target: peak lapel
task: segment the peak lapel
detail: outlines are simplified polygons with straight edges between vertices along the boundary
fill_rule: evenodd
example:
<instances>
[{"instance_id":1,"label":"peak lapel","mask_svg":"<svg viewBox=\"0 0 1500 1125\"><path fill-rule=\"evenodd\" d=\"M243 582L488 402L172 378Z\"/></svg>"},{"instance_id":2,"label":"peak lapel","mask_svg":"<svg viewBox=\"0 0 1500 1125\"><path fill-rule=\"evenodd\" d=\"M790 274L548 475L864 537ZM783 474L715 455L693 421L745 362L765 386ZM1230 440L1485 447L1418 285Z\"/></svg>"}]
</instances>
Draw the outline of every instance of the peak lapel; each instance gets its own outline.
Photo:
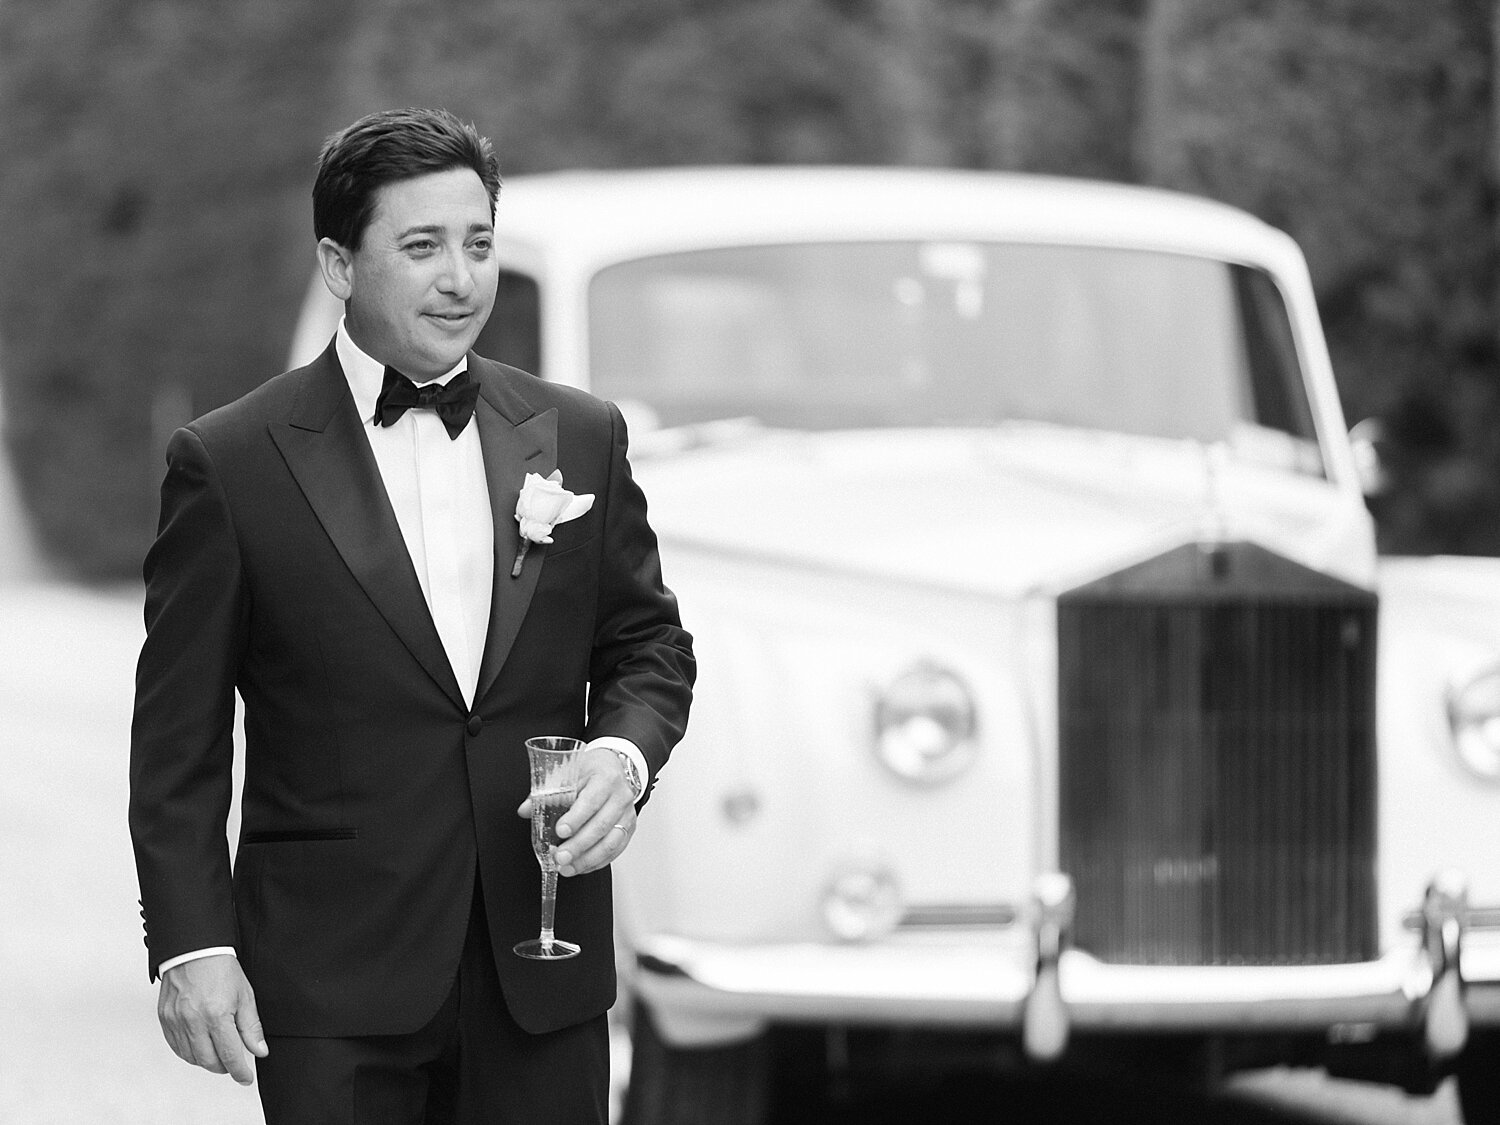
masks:
<instances>
[{"instance_id":1,"label":"peak lapel","mask_svg":"<svg viewBox=\"0 0 1500 1125\"><path fill-rule=\"evenodd\" d=\"M492 687L507 658L526 613L540 573L544 552L532 551L520 576L513 579L510 571L520 544L519 528L513 513L526 473L550 474L557 465L557 417L555 409L536 414L507 383L507 377L489 365L478 370L482 388L476 411L494 525L495 558L490 617L475 698L477 705ZM471 373L478 367L471 361Z\"/></svg>"},{"instance_id":2,"label":"peak lapel","mask_svg":"<svg viewBox=\"0 0 1500 1125\"><path fill-rule=\"evenodd\" d=\"M331 348L308 368L307 381L288 421L270 424L269 430L289 469L349 569L378 610L430 677L462 708L465 704L422 592L369 445L362 432L346 381Z\"/></svg>"}]
</instances>

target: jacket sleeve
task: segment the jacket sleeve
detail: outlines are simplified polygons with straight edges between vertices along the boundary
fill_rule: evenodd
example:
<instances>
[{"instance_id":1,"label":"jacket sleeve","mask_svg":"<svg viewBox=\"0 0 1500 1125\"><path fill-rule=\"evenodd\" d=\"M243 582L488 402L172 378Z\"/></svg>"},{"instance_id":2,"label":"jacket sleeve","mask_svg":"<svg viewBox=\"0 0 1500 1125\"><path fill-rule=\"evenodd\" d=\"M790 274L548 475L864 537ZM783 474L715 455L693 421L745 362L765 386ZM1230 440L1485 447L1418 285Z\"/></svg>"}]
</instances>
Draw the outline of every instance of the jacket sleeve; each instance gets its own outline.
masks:
<instances>
[{"instance_id":1,"label":"jacket sleeve","mask_svg":"<svg viewBox=\"0 0 1500 1125\"><path fill-rule=\"evenodd\" d=\"M232 519L225 493L203 440L192 429L181 429L169 443L158 533L144 564L146 636L138 662L131 738L129 819L145 922L149 974L155 980L161 961L206 946L237 946L226 823L232 795L234 697L236 673L246 646L248 603Z\"/></svg>"},{"instance_id":2,"label":"jacket sleeve","mask_svg":"<svg viewBox=\"0 0 1500 1125\"><path fill-rule=\"evenodd\" d=\"M686 727L696 669L691 636L681 625L676 598L664 584L655 534L648 524L645 496L632 477L626 454L628 442L624 420L615 405L609 404L612 438L604 533L605 541L591 666L587 738L611 735L628 739L640 749L649 766L646 794Z\"/></svg>"}]
</instances>

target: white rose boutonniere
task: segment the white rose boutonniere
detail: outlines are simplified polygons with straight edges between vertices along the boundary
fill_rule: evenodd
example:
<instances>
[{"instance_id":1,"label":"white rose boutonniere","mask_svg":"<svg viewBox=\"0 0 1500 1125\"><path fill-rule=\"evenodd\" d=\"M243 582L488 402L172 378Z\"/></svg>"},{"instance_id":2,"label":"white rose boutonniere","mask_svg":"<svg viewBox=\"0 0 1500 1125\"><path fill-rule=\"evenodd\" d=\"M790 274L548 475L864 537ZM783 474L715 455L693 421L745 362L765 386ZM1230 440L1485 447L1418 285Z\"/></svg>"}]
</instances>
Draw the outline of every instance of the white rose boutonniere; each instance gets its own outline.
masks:
<instances>
[{"instance_id":1,"label":"white rose boutonniere","mask_svg":"<svg viewBox=\"0 0 1500 1125\"><path fill-rule=\"evenodd\" d=\"M554 470L547 478L535 473L527 473L517 500L515 517L519 524L521 543L511 571L512 579L519 576L526 553L532 543L551 543L554 525L575 519L591 510L594 494L576 495L563 487L561 470Z\"/></svg>"}]
</instances>

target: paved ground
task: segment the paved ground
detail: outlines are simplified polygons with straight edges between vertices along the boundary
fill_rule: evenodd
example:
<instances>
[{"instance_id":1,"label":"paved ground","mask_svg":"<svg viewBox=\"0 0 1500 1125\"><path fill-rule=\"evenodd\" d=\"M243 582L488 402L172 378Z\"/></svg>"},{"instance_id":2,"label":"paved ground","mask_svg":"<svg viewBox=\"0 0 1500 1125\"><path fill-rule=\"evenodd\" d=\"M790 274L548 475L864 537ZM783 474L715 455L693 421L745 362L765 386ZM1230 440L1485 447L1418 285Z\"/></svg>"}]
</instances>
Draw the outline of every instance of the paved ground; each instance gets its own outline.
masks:
<instances>
[{"instance_id":1,"label":"paved ground","mask_svg":"<svg viewBox=\"0 0 1500 1125\"><path fill-rule=\"evenodd\" d=\"M141 635L139 594L85 593L47 586L11 584L0 590L0 777L0 1121L40 1125L163 1125L257 1125L261 1120L255 1092L188 1067L172 1057L155 1026L155 988L148 983L125 816L127 739L135 652Z\"/></svg>"},{"instance_id":2,"label":"paved ground","mask_svg":"<svg viewBox=\"0 0 1500 1125\"><path fill-rule=\"evenodd\" d=\"M154 1014L155 987L148 984L125 817L127 743L134 660L141 636L139 591L93 592L0 578L0 1122L18 1125L261 1125L256 1093L178 1062L161 1040ZM1268 1072L1241 1079L1233 1102L1193 1103L1185 1118L1194 1121L1336 1123L1348 1125L1458 1125L1448 1093L1433 1102L1407 1099L1390 1090L1328 1082L1317 1075ZM1026 1087L987 1086L944 1092L916 1088L851 1106L849 1120L867 1125L939 1115L952 1125L970 1121L1021 1120ZM1147 1102L1132 1109L1157 1125L1166 1119ZM1079 1111L1072 1125L1097 1119ZM1136 1120L1111 1113L1096 1120ZM1044 1110L1036 1120L1059 1120ZM1254 1108L1283 1107L1268 1115Z\"/></svg>"}]
</instances>

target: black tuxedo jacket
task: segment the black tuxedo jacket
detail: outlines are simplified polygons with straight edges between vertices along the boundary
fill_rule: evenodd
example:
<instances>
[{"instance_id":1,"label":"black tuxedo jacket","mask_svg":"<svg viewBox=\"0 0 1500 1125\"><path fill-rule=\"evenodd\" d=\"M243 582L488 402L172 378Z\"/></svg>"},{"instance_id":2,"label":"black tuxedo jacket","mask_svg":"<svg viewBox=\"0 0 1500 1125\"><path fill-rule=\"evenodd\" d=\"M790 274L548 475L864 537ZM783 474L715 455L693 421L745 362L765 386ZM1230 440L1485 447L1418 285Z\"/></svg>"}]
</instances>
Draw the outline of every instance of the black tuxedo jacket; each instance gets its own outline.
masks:
<instances>
[{"instance_id":1,"label":"black tuxedo jacket","mask_svg":"<svg viewBox=\"0 0 1500 1125\"><path fill-rule=\"evenodd\" d=\"M516 808L529 790L524 739L535 734L625 736L642 749L654 779L686 725L694 668L690 641L664 583L643 497L628 471L624 423L612 404L472 355L468 366L482 389L475 409L496 532L492 612L473 709L466 706L431 618L333 347L316 360L177 431L169 446L159 534L145 561L147 635L140 655L132 736L130 816L153 979L161 960L202 947L234 945L252 984L267 1034L344 1036L412 1032L434 1015L454 978L479 877L505 1000L520 1026L540 1033L601 1014L615 998L610 871L560 880L556 931L584 948L574 960L537 963L512 955L512 943L537 933L541 875ZM553 545L533 545L518 579L509 573L520 541L513 510L525 473L558 469L571 492L596 494L590 513L555 528ZM235 690L244 700L245 756L241 830L232 877L224 826L230 803Z\"/></svg>"}]
</instances>

